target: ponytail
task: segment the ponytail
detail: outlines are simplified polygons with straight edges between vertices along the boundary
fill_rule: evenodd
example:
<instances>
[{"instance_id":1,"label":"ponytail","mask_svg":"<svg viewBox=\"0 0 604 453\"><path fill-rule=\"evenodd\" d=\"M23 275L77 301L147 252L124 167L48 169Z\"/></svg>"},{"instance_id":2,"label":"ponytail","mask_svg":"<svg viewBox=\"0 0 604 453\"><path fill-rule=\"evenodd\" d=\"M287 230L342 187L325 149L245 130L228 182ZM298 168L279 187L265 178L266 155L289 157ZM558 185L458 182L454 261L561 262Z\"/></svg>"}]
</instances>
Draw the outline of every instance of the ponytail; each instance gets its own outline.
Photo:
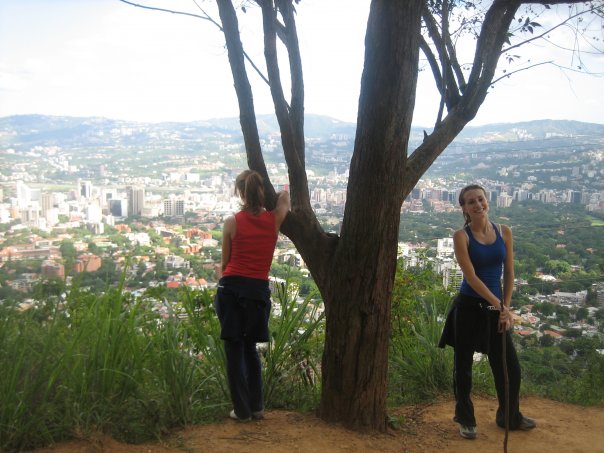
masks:
<instances>
[{"instance_id":1,"label":"ponytail","mask_svg":"<svg viewBox=\"0 0 604 453\"><path fill-rule=\"evenodd\" d=\"M235 194L240 196L242 203L242 210L250 211L257 216L265 205L264 187L262 177L258 172L251 170L246 170L237 176L235 183Z\"/></svg>"}]
</instances>

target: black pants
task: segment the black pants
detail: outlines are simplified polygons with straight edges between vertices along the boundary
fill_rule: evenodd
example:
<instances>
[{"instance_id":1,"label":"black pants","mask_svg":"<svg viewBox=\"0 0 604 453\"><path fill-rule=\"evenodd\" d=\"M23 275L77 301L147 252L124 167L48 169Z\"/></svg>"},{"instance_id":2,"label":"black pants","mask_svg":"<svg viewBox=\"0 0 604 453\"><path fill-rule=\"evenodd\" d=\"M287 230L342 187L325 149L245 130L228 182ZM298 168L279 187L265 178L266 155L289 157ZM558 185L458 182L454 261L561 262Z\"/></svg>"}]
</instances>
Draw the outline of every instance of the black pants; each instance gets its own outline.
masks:
<instances>
[{"instance_id":1,"label":"black pants","mask_svg":"<svg viewBox=\"0 0 604 453\"><path fill-rule=\"evenodd\" d=\"M455 419L458 423L469 426L476 426L473 403L470 396L472 387L472 365L476 342L475 331L483 331L488 337L488 359L494 379L499 405L496 416L496 422L500 427L505 427L505 403L504 370L502 361L503 349L503 334L506 341L506 360L509 383L509 429L516 429L519 425L522 418L519 408L519 395L521 379L521 370L510 332L498 333L499 311L486 310L486 305L474 306L465 299L463 303L457 303L453 309L455 318L454 387L456 401L455 412ZM489 324L486 332L480 324L485 322Z\"/></svg>"},{"instance_id":2,"label":"black pants","mask_svg":"<svg viewBox=\"0 0 604 453\"><path fill-rule=\"evenodd\" d=\"M230 392L232 401L236 415L240 418L249 418L253 412L258 412L263 410L263 390L262 385L261 362L256 347L256 342L244 340L224 340L225 351L227 360L227 373Z\"/></svg>"},{"instance_id":3,"label":"black pants","mask_svg":"<svg viewBox=\"0 0 604 453\"><path fill-rule=\"evenodd\" d=\"M268 323L271 308L270 293L267 281L235 276L221 278L217 291L215 304L216 312L221 324L221 337L224 341L226 357L226 366L229 388L233 405L236 415L240 418L249 418L253 412L263 411L263 397L261 363L256 347L256 342L265 342L269 340Z\"/></svg>"}]
</instances>

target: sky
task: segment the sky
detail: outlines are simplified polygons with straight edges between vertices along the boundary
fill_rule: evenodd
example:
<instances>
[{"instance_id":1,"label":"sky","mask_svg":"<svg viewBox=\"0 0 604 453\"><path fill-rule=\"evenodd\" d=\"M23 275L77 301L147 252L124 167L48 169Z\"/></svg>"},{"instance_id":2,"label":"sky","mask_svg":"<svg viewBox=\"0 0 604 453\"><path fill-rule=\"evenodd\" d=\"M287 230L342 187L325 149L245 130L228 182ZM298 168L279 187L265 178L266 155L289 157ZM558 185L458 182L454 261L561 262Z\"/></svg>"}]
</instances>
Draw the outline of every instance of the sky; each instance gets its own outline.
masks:
<instances>
[{"instance_id":1,"label":"sky","mask_svg":"<svg viewBox=\"0 0 604 453\"><path fill-rule=\"evenodd\" d=\"M200 19L136 8L114 0L0 0L0 117L21 114L92 116L139 121L189 121L238 116L238 109L222 33L213 24ZM355 122L363 66L364 38L370 0L303 0L297 7L297 20L304 71L306 113L326 115L344 121ZM517 74L496 84L471 125L547 119L567 119L604 124L604 55L584 56L588 69L600 76L560 70L552 65L544 65ZM433 124L438 103L428 71L421 71L413 123L419 127ZM259 65L263 64L261 23L256 11L248 9L240 25L245 49ZM562 54L553 46L533 45L522 53L534 63L552 58L564 65L577 65L568 53ZM211 11L211 3L203 0L141 0L144 4L198 13L198 5ZM250 72L257 113L272 113L272 104L268 89L258 76ZM557 45L570 45L574 37L562 30Z\"/></svg>"}]
</instances>

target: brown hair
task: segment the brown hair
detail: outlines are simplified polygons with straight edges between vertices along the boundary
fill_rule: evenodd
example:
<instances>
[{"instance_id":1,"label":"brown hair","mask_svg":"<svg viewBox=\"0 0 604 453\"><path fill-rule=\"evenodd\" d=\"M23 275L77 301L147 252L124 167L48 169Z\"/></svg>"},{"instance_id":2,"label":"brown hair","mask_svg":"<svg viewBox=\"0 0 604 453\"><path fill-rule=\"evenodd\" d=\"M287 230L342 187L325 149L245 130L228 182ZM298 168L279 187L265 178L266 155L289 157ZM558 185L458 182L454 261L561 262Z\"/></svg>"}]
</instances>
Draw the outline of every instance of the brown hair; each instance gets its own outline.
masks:
<instances>
[{"instance_id":1,"label":"brown hair","mask_svg":"<svg viewBox=\"0 0 604 453\"><path fill-rule=\"evenodd\" d=\"M472 184L465 187L460 191L459 198L459 205L464 207L465 201L464 197L467 192L471 190L481 190L485 196L486 199L486 195L487 197L486 190L481 186L476 184ZM470 219L469 215L462 211L463 216L465 221L464 226L464 227L468 225L470 223Z\"/></svg>"},{"instance_id":2,"label":"brown hair","mask_svg":"<svg viewBox=\"0 0 604 453\"><path fill-rule=\"evenodd\" d=\"M250 211L254 214L259 214L264 207L265 203L265 198L263 180L261 176L258 172L251 170L246 170L237 176L235 183L235 194L240 196L242 200L242 210Z\"/></svg>"}]
</instances>

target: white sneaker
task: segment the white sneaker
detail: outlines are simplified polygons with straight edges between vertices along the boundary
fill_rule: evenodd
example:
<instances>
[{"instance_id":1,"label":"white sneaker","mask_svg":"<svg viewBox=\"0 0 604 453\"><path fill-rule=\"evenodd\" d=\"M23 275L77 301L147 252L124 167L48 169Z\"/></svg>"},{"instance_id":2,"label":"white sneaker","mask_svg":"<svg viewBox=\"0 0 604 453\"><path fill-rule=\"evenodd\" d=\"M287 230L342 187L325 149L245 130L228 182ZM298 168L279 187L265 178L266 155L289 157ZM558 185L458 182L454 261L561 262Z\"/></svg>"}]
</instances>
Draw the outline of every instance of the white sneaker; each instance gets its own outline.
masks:
<instances>
[{"instance_id":1,"label":"white sneaker","mask_svg":"<svg viewBox=\"0 0 604 453\"><path fill-rule=\"evenodd\" d=\"M250 421L251 419L251 417L245 418L241 418L237 416L234 410L232 410L229 415L230 418L234 420L245 422L246 421Z\"/></svg>"},{"instance_id":2,"label":"white sneaker","mask_svg":"<svg viewBox=\"0 0 604 453\"><path fill-rule=\"evenodd\" d=\"M475 439L477 434L476 429L476 427L463 425L460 424L460 435L465 438L468 439Z\"/></svg>"}]
</instances>

